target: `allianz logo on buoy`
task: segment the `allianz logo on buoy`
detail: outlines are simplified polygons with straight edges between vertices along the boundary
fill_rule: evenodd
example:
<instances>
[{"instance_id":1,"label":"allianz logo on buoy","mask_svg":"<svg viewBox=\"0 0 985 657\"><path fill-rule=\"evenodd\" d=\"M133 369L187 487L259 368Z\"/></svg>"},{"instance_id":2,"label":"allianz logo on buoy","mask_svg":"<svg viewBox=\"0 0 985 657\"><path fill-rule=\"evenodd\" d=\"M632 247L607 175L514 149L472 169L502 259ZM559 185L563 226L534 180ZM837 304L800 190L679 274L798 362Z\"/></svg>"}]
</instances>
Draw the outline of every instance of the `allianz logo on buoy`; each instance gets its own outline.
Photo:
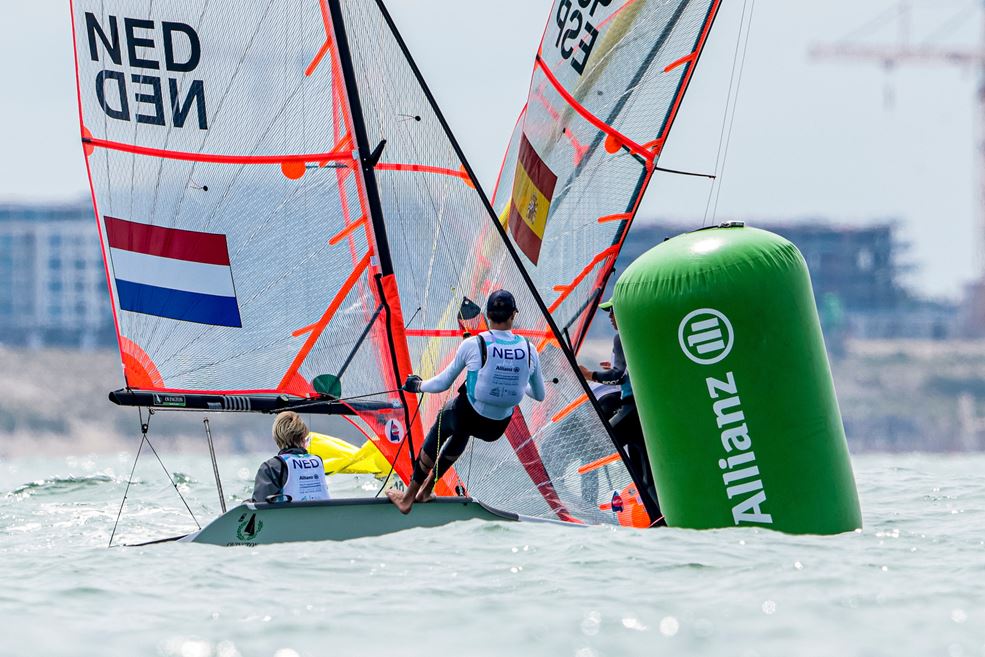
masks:
<instances>
[{"instance_id":1,"label":"allianz logo on buoy","mask_svg":"<svg viewBox=\"0 0 985 657\"><path fill-rule=\"evenodd\" d=\"M679 344L684 354L692 361L700 365L713 365L722 361L731 351L734 341L734 333L731 323L723 313L711 308L703 308L688 313L680 323L678 332Z\"/></svg>"}]
</instances>

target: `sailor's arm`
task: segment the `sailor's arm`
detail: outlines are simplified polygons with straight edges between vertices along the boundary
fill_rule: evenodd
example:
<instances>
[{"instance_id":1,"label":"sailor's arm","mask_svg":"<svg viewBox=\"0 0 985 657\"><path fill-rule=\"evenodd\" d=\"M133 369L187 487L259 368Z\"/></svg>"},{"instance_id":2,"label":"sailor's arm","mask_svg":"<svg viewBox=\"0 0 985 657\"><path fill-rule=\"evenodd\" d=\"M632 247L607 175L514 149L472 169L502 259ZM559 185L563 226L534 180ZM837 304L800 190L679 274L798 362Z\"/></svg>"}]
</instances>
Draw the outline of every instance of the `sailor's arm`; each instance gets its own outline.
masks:
<instances>
[{"instance_id":1,"label":"sailor's arm","mask_svg":"<svg viewBox=\"0 0 985 657\"><path fill-rule=\"evenodd\" d=\"M620 385L625 381L627 368L620 337L617 333L613 342L613 361L610 367L591 372L587 378L600 383Z\"/></svg>"},{"instance_id":2,"label":"sailor's arm","mask_svg":"<svg viewBox=\"0 0 985 657\"><path fill-rule=\"evenodd\" d=\"M546 396L546 392L540 362L539 355L536 351L532 350L532 361L533 367L525 391L526 395L539 402L544 400Z\"/></svg>"},{"instance_id":3,"label":"sailor's arm","mask_svg":"<svg viewBox=\"0 0 985 657\"><path fill-rule=\"evenodd\" d=\"M452 386L457 378L466 367L468 363L472 351L477 349L474 344L474 340L469 339L464 341L460 346L453 361L440 373L434 377L420 383L420 392L431 393L435 393L447 390Z\"/></svg>"}]
</instances>

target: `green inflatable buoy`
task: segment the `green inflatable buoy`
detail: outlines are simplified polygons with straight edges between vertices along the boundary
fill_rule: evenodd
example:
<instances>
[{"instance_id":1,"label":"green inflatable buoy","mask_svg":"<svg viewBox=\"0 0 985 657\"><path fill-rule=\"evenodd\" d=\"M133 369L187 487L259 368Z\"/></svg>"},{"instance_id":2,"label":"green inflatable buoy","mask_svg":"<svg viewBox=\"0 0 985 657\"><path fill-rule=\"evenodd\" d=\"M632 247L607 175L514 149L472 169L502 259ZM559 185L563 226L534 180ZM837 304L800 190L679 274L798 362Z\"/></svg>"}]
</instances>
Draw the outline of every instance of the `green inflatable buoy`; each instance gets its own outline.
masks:
<instances>
[{"instance_id":1,"label":"green inflatable buoy","mask_svg":"<svg viewBox=\"0 0 985 657\"><path fill-rule=\"evenodd\" d=\"M861 528L861 514L846 441L805 260L793 244L775 234L735 224L681 235L653 248L630 265L615 285L614 307L662 510L669 526L692 528L756 526L794 533L833 534Z\"/></svg>"}]
</instances>

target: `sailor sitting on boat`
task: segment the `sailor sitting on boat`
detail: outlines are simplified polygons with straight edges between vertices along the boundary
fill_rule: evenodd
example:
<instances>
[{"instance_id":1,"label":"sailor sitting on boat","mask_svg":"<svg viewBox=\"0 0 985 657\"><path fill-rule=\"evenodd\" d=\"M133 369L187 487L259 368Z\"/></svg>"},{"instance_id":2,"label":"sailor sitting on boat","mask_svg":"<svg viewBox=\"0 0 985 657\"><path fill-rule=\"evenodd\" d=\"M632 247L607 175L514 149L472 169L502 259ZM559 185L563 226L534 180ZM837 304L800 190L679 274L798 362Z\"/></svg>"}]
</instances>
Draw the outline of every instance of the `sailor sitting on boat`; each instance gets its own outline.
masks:
<instances>
[{"instance_id":1,"label":"sailor sitting on boat","mask_svg":"<svg viewBox=\"0 0 985 657\"><path fill-rule=\"evenodd\" d=\"M404 493L388 491L388 498L404 513L408 513L416 501L429 501L435 482L435 473L445 474L466 449L471 435L489 443L498 439L504 434L516 406L526 395L537 401L544 401L545 391L538 353L527 340L513 334L512 329L517 310L513 294L504 290L497 290L491 294L487 302L486 314L490 330L462 342L453 361L443 372L425 382L417 375L409 376L404 386L405 391L435 393L448 390L462 371L467 371L465 384L459 388L459 394L445 405L430 430L415 464L411 482Z\"/></svg>"},{"instance_id":2,"label":"sailor sitting on boat","mask_svg":"<svg viewBox=\"0 0 985 657\"><path fill-rule=\"evenodd\" d=\"M307 452L308 427L296 412L287 411L278 415L274 422L272 430L273 437L280 451L277 456L270 458L261 465L256 475L252 502L293 502L329 499L322 458Z\"/></svg>"}]
</instances>

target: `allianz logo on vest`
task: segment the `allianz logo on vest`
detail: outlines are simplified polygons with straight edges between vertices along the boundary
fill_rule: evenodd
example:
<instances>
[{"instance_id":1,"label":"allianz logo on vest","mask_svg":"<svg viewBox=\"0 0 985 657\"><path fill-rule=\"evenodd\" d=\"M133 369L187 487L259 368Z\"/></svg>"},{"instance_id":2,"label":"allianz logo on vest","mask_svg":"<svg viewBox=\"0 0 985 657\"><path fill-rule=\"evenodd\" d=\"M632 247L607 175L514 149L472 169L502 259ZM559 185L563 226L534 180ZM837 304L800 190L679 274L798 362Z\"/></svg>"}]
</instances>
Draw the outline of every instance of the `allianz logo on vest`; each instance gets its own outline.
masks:
<instances>
[{"instance_id":1,"label":"allianz logo on vest","mask_svg":"<svg viewBox=\"0 0 985 657\"><path fill-rule=\"evenodd\" d=\"M726 371L724 375L708 376L705 380L705 387L712 403L711 414L714 416L724 454L718 462L726 495L733 505L731 509L735 525L745 524L773 524L772 515L763 511L767 499L741 402L738 384L733 371ZM704 366L715 365L723 361L731 352L735 338L732 324L722 312L705 307L688 313L680 323L678 333L680 347L686 356L695 363Z\"/></svg>"}]
</instances>

